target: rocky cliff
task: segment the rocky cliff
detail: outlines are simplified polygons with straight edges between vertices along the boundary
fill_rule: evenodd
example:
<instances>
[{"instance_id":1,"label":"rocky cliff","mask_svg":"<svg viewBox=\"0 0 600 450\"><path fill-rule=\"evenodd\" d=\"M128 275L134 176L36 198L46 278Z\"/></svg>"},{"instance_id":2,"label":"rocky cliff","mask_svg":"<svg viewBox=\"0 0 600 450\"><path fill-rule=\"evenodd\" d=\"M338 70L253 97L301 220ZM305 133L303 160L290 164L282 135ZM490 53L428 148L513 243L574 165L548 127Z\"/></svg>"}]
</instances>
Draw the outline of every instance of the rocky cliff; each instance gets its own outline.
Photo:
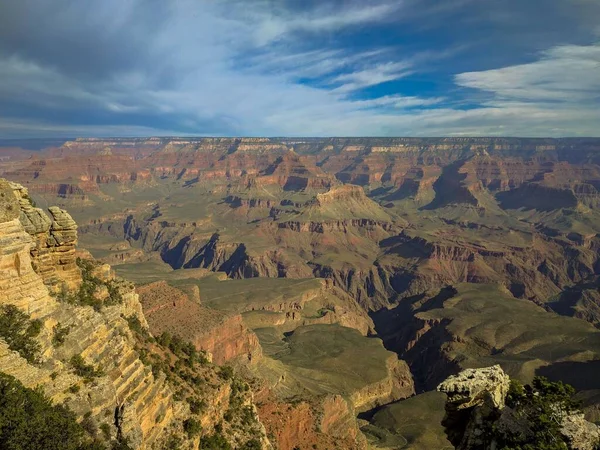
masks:
<instances>
[{"instance_id":1,"label":"rocky cliff","mask_svg":"<svg viewBox=\"0 0 600 450\"><path fill-rule=\"evenodd\" d=\"M50 219L41 209L33 207L26 188L15 183L11 183L13 191L19 202L20 212L20 220L26 232L34 238L34 245L31 250L32 262L37 273L41 275L45 283L52 292L57 292L64 287L68 289L77 288L81 280L80 271L76 264L75 249L77 241L77 224L67 212L57 207L50 207L49 211L52 217Z\"/></svg>"},{"instance_id":2,"label":"rocky cliff","mask_svg":"<svg viewBox=\"0 0 600 450\"><path fill-rule=\"evenodd\" d=\"M0 370L15 377L27 387L40 386L54 402L63 403L75 412L80 419L85 418L88 433L104 439L126 439L133 448L163 448L167 441L176 438L197 449L198 438L189 440L183 430L183 422L193 416L187 403L174 398L175 388L162 371L154 369L141 355L141 350L127 320L135 320L143 328L145 323L138 297L131 284L114 279L109 267L86 264L81 268L75 263L76 226L68 214L57 208L50 209L52 219L41 210L33 207L23 187L0 180L0 305L14 305L41 323L41 331L37 339L40 351L36 360L27 360L0 338ZM256 436L265 448L269 445L258 427ZM216 384L227 390L233 381L222 380ZM211 413L214 418L223 417L224 411ZM243 439L243 431L237 430L236 438ZM253 408L251 400L243 400ZM95 307L85 306L84 300ZM213 403L207 398L208 407Z\"/></svg>"}]
</instances>

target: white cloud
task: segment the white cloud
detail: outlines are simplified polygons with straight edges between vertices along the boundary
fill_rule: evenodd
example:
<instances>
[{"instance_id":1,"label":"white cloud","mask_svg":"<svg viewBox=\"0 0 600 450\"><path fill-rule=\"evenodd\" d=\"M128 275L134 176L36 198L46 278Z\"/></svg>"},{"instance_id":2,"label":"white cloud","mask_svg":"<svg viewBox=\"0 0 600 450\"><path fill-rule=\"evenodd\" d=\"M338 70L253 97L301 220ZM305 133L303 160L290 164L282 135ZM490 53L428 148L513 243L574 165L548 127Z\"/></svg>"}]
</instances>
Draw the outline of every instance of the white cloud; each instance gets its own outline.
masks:
<instances>
[{"instance_id":1,"label":"white cloud","mask_svg":"<svg viewBox=\"0 0 600 450\"><path fill-rule=\"evenodd\" d=\"M313 33L336 31L346 27L384 20L389 20L390 14L399 9L403 1L388 1L383 3L354 6L343 8L321 7L306 13L280 11L280 14L274 14L272 10L258 9L254 10L250 14L257 24L254 35L256 42L262 46L285 37L289 33L296 31L303 31ZM244 8L248 8L248 3L244 2ZM248 14L246 9L243 14Z\"/></svg>"},{"instance_id":2,"label":"white cloud","mask_svg":"<svg viewBox=\"0 0 600 450\"><path fill-rule=\"evenodd\" d=\"M383 63L357 71L343 74L336 77L331 81L338 83L342 83L342 85L334 89L339 92L349 92L395 80L402 78L414 73L411 62L391 62Z\"/></svg>"},{"instance_id":3,"label":"white cloud","mask_svg":"<svg viewBox=\"0 0 600 450\"><path fill-rule=\"evenodd\" d=\"M531 63L480 72L463 73L456 76L456 83L461 86L481 90L491 93L496 101L515 100L533 102L554 102L576 104L584 104L598 101L600 96L600 44L587 46L559 46L544 52L539 60Z\"/></svg>"},{"instance_id":4,"label":"white cloud","mask_svg":"<svg viewBox=\"0 0 600 450\"><path fill-rule=\"evenodd\" d=\"M358 53L323 44L318 47L304 45L304 33L322 37L346 28L390 20L391 13L402 7L402 2L355 3L340 11L318 8L307 15L273 10L273 2L243 2L245 9L235 9L230 2L197 2L190 0L170 1L163 17L142 20L134 13L144 2L127 0L127 12L107 27L103 24L109 11L115 10L122 0L105 0L96 20L85 22L90 29L80 30L83 36L120 36L107 50L118 51L120 41L131 29L134 36L122 46L132 45L132 64L111 70L108 76L84 77L57 64L17 53L0 55L0 100L33 110L42 108L49 118L53 112L69 110L74 114L105 113L122 125L64 125L47 120L16 120L0 103L0 135L31 133L110 135L179 134L312 135L579 135L600 133L600 113L597 107L600 90L600 46L559 46L542 53L537 61L498 69L457 75L454 82L466 92L466 103L478 102L481 106L467 110L448 107L448 98L394 95L353 101L362 88L400 79L421 70L423 64L452 55L455 51L424 52L399 58L390 49L366 50ZM44 26L53 27L47 36L71 30L68 25L83 14L93 15L84 4L68 2L67 20L45 21ZM299 83L301 78L319 78L322 84L311 86ZM140 128L141 119L160 124Z\"/></svg>"},{"instance_id":5,"label":"white cloud","mask_svg":"<svg viewBox=\"0 0 600 450\"><path fill-rule=\"evenodd\" d=\"M366 100L358 100L351 103L358 108L366 108L389 107L402 109L407 108L430 106L438 104L444 101L445 99L441 97L437 97L425 98L413 96L390 95Z\"/></svg>"}]
</instances>

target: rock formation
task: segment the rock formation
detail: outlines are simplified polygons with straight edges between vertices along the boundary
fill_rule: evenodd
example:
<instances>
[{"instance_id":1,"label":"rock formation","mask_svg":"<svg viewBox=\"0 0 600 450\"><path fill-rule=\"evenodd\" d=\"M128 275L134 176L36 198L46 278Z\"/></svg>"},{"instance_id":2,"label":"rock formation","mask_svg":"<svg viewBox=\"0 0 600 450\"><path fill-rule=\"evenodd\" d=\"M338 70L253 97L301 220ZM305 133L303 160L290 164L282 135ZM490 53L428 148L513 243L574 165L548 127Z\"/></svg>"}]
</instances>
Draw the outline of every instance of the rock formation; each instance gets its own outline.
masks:
<instances>
[{"instance_id":1,"label":"rock formation","mask_svg":"<svg viewBox=\"0 0 600 450\"><path fill-rule=\"evenodd\" d=\"M19 202L20 210L20 220L26 232L34 238L34 246L31 250L32 262L34 266L52 292L57 292L64 287L70 289L77 288L80 281L80 273L76 263L75 250L77 242L77 224L67 212L57 207L50 207L51 220L41 209L33 207L26 188L13 182L11 186Z\"/></svg>"},{"instance_id":2,"label":"rock formation","mask_svg":"<svg viewBox=\"0 0 600 450\"><path fill-rule=\"evenodd\" d=\"M167 331L172 335L178 335L186 341L194 344L198 350L206 351L214 363L222 364L240 357L244 360L249 361L260 356L261 349L255 334L244 325L240 314L228 314L210 309L202 306L197 302L190 300L186 294L162 281L143 286L138 289L145 316L148 320L151 332L157 336Z\"/></svg>"},{"instance_id":3,"label":"rock formation","mask_svg":"<svg viewBox=\"0 0 600 450\"><path fill-rule=\"evenodd\" d=\"M539 431L531 428L532 424L528 423L526 414L519 412L517 405L511 406L506 405L507 397L511 383L510 378L499 365L486 368L465 370L456 375L450 377L438 386L439 391L447 394L446 415L442 423L445 428L449 440L458 450L479 449L496 449L500 443L494 433L516 435L522 439L529 439L531 444L535 444L535 432ZM555 404L552 409L559 424L559 431L569 448L575 450L595 450L600 440L600 427L585 420L581 412L563 410L563 405ZM532 395L543 395L538 392Z\"/></svg>"},{"instance_id":4,"label":"rock formation","mask_svg":"<svg viewBox=\"0 0 600 450\"><path fill-rule=\"evenodd\" d=\"M499 365L482 369L468 369L461 372L457 376L452 376L438 386L438 390L447 394L448 398L446 404L446 416L441 424L446 428L449 441L458 449L463 450L481 448L486 442L481 440L481 432L486 422L494 419L493 415L498 411L503 409L510 385L510 378L504 372Z\"/></svg>"},{"instance_id":5,"label":"rock formation","mask_svg":"<svg viewBox=\"0 0 600 450\"><path fill-rule=\"evenodd\" d=\"M107 234L139 243L146 253L158 253L171 267L199 267L226 272L230 277L328 277L370 310L388 306L390 298L421 294L426 290L458 282L503 283L515 296L543 303L567 288L596 275L600 266L597 207L600 203L598 140L590 139L424 138L281 139L255 138L156 138L148 139L76 139L59 148L42 151L27 161L10 148L3 163L8 177L27 185L31 192L63 205L78 204L84 209L105 206L117 191L125 196L134 184L139 192L169 182L182 187L172 200L158 198L149 211L135 193L127 211L115 210L82 226L83 232ZM137 249L130 254L114 254L110 262L144 261L146 257ZM201 212L184 197L208 199L209 208ZM237 234L222 232L232 223L240 227ZM595 311L580 311L576 314L593 319ZM192 218L182 217L182 209L195 211Z\"/></svg>"}]
</instances>

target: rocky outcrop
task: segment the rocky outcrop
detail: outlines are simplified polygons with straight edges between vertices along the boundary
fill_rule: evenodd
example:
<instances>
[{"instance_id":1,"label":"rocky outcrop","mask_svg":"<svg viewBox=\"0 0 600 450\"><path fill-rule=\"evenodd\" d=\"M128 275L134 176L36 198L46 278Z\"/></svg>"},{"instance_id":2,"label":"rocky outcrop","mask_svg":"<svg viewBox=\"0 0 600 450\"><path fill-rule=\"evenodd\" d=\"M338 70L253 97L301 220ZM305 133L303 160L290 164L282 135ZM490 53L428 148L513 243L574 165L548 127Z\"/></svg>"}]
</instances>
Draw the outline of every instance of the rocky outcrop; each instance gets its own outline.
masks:
<instances>
[{"instance_id":1,"label":"rocky outcrop","mask_svg":"<svg viewBox=\"0 0 600 450\"><path fill-rule=\"evenodd\" d=\"M457 376L452 376L438 386L438 390L447 394L448 398L446 404L446 415L442 423L446 429L448 438L457 449L481 448L484 442L480 441L479 437L484 421L490 421L495 412L504 408L506 396L510 386L510 379L499 365L487 368L481 369L468 369L461 372Z\"/></svg>"},{"instance_id":2,"label":"rocky outcrop","mask_svg":"<svg viewBox=\"0 0 600 450\"><path fill-rule=\"evenodd\" d=\"M31 250L32 261L37 273L41 275L46 285L54 292L59 292L65 286L70 289L77 287L80 281L80 272L76 264L75 252L77 241L77 224L67 212L57 207L50 207L49 211L52 217L51 219L40 209L32 206L27 189L17 184L12 183L14 193L18 200L20 209L20 220L24 229L34 238L34 246Z\"/></svg>"},{"instance_id":3,"label":"rocky outcrop","mask_svg":"<svg viewBox=\"0 0 600 450\"><path fill-rule=\"evenodd\" d=\"M506 402L511 382L509 376L497 365L492 367L477 369L469 369L449 378L438 386L439 391L446 393L446 416L442 422L449 440L458 450L479 449L495 449L499 445L496 436L488 431L494 429L501 433L508 432L522 439L535 440L533 431L527 420L527 415L517 411L516 407L507 406ZM556 403L554 419L560 422L560 434L570 449L594 450L600 440L600 427L585 420L582 413L568 411Z\"/></svg>"},{"instance_id":4,"label":"rocky outcrop","mask_svg":"<svg viewBox=\"0 0 600 450\"><path fill-rule=\"evenodd\" d=\"M34 244L34 240L30 234L26 232L19 218L21 213L19 203L13 193L13 187L0 178L0 304L13 304L30 314L35 318L49 314L56 308L56 302L49 297L47 289L44 285L40 276L32 269L32 258L30 250Z\"/></svg>"},{"instance_id":5,"label":"rocky outcrop","mask_svg":"<svg viewBox=\"0 0 600 450\"><path fill-rule=\"evenodd\" d=\"M255 181L257 186L276 185L280 186L285 191L297 191L307 189L327 189L335 183L335 179L330 175L325 174L322 170L306 159L301 157L292 150L286 152L278 158L264 170L260 174ZM242 146L238 146L238 151L240 150Z\"/></svg>"}]
</instances>

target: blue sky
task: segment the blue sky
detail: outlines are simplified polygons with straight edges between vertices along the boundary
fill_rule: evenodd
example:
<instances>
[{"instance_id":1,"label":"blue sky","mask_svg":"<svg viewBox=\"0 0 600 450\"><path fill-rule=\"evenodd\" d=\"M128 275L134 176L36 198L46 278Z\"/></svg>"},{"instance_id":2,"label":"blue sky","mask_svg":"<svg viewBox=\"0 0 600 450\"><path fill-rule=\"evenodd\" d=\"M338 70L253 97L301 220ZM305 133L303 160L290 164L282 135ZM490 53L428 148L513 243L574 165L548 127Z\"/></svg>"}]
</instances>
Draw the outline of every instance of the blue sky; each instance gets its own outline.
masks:
<instances>
[{"instance_id":1,"label":"blue sky","mask_svg":"<svg viewBox=\"0 0 600 450\"><path fill-rule=\"evenodd\" d=\"M596 0L302 0L10 0L0 3L0 138L67 136L228 135L266 136L600 136L600 1Z\"/></svg>"}]
</instances>

